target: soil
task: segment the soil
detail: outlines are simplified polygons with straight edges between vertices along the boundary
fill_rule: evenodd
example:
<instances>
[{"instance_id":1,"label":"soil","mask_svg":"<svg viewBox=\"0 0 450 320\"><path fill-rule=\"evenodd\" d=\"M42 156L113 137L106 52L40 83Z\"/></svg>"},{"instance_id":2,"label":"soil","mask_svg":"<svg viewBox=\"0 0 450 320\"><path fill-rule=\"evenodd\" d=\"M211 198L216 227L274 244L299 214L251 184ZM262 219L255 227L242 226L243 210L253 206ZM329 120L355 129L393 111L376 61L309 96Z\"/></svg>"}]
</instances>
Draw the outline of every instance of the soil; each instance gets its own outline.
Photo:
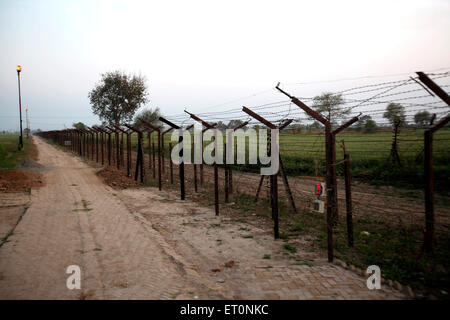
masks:
<instances>
[{"instance_id":1,"label":"soil","mask_svg":"<svg viewBox=\"0 0 450 320\"><path fill-rule=\"evenodd\" d=\"M15 170L4 171L0 172L0 191L6 192L17 191L26 191L34 187L40 187L44 185L44 182L41 174L39 173L27 170L21 170L13 169Z\"/></svg>"},{"instance_id":2,"label":"soil","mask_svg":"<svg viewBox=\"0 0 450 320\"><path fill-rule=\"evenodd\" d=\"M105 183L112 187L116 189L123 189L139 185L140 183L135 181L132 177L126 177L123 171L119 170L113 166L108 166L102 169L97 172L97 175L102 178Z\"/></svg>"}]
</instances>

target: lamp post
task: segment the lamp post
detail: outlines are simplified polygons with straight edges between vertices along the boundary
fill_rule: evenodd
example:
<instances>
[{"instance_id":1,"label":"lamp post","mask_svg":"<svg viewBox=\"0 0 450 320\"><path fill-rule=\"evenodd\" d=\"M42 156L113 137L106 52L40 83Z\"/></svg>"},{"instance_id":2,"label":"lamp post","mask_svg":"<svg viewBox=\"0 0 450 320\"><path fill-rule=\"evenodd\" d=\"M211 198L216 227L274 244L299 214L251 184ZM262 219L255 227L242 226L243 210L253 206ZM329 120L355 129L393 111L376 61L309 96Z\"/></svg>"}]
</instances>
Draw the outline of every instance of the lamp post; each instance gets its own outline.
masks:
<instances>
[{"instance_id":1,"label":"lamp post","mask_svg":"<svg viewBox=\"0 0 450 320\"><path fill-rule=\"evenodd\" d=\"M18 82L19 96L19 105L20 123L20 133L18 149L20 150L23 148L23 144L22 127L22 122L21 105L21 101L20 82L20 73L22 69L22 68L19 64L17 67Z\"/></svg>"}]
</instances>

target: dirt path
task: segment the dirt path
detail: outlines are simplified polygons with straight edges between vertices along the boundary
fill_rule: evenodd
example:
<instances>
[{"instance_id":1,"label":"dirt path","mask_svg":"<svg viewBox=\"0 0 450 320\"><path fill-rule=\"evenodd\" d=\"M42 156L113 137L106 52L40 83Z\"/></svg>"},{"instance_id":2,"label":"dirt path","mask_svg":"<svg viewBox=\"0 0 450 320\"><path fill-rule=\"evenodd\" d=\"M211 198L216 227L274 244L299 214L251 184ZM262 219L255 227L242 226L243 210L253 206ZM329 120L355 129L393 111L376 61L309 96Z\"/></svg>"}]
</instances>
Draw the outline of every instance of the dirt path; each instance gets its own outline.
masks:
<instances>
[{"instance_id":1,"label":"dirt path","mask_svg":"<svg viewBox=\"0 0 450 320\"><path fill-rule=\"evenodd\" d=\"M156 188L142 188L117 191L103 184L95 174L96 170L74 156L59 150L36 137L41 163L49 169L43 172L46 185L40 189L32 190L30 204L14 232L0 249L0 299L195 299L235 298L252 299L368 299L405 298L403 294L384 286L382 290L367 290L365 279L348 270L326 263L323 259L309 253L301 252L286 254L282 241L274 241L269 233L262 229L223 217L215 217L212 209L200 207L191 202L180 203L171 192L158 192ZM68 290L66 286L66 268L70 265L79 265L82 273L81 290Z\"/></svg>"}]
</instances>

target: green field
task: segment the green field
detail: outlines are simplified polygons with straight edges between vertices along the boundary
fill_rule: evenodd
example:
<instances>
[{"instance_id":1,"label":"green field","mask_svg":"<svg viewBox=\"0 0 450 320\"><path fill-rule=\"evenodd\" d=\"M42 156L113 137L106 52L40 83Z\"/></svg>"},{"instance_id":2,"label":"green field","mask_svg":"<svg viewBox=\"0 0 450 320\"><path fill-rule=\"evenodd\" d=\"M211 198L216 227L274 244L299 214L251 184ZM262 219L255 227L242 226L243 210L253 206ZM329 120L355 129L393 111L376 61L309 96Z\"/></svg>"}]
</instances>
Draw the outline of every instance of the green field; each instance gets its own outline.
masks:
<instances>
[{"instance_id":1,"label":"green field","mask_svg":"<svg viewBox=\"0 0 450 320\"><path fill-rule=\"evenodd\" d=\"M24 147L22 151L19 151L18 148L19 135L13 134L4 134L0 136L0 170L11 169L23 162L26 158L30 158L35 151L35 148L30 139L27 139L25 135L22 143L24 143Z\"/></svg>"},{"instance_id":2,"label":"green field","mask_svg":"<svg viewBox=\"0 0 450 320\"><path fill-rule=\"evenodd\" d=\"M336 136L336 158L338 165L338 174L342 174L342 165L339 165L343 157L343 151L341 147L341 140L345 142L346 151L350 156L352 174L354 178L381 185L394 185L402 187L417 188L422 186L423 174L423 130L403 129L398 137L398 149L401 162L400 166L394 164L388 160L394 135L389 131L370 133L362 133L354 131L347 131ZM281 133L280 138L280 150L285 170L290 175L325 176L325 140L323 134L301 134ZM449 192L450 167L448 163L450 158L450 129L444 128L434 134L433 154L434 158L435 184L437 192ZM236 165L237 169L253 172L257 172L258 165ZM168 158L170 134L166 134L165 139L165 151ZM133 134L132 139L133 150L137 149L137 136ZM148 154L148 138L145 134L144 143L144 152ZM157 135L153 133L152 137L156 147Z\"/></svg>"}]
</instances>

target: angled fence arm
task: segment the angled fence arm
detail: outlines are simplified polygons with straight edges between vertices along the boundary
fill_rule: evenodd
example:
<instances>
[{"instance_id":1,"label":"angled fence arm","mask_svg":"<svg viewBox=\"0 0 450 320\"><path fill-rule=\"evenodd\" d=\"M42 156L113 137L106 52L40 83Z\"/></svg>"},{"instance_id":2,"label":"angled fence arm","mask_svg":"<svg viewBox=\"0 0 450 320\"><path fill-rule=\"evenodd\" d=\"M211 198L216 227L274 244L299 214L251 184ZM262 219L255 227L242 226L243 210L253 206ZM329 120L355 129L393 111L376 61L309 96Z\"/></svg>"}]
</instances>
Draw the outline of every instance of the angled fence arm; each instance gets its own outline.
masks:
<instances>
[{"instance_id":1,"label":"angled fence arm","mask_svg":"<svg viewBox=\"0 0 450 320\"><path fill-rule=\"evenodd\" d=\"M443 100L446 104L450 106L450 98L448 94L439 86L432 80L423 72L417 72L418 75L420 80L421 81L432 91Z\"/></svg>"}]
</instances>

